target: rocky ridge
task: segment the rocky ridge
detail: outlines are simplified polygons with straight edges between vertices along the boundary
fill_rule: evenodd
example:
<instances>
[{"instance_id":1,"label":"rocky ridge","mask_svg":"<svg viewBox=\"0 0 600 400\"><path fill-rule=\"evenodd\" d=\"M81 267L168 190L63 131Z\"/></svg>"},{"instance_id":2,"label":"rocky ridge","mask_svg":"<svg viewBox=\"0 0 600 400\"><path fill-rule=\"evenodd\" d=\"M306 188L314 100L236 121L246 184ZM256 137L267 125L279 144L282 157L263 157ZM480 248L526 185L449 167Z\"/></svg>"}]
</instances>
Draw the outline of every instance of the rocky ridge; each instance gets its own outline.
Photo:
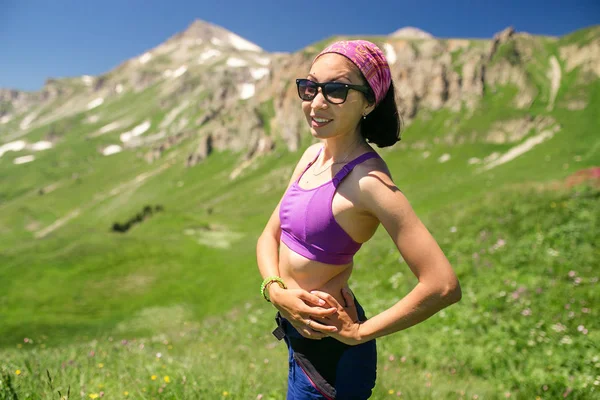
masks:
<instances>
[{"instance_id":1,"label":"rocky ridge","mask_svg":"<svg viewBox=\"0 0 600 400\"><path fill-rule=\"evenodd\" d=\"M0 89L0 143L6 143L26 135L33 129L47 127L85 112L87 124L106 124L88 135L89 139L121 130L119 149L141 146L146 149L145 158L151 162L161 157L162 151L192 139L195 143L185 165L194 166L214 151L227 149L243 153L246 161L271 150L279 138L292 152L299 148L301 135L307 130L293 82L296 77L305 75L314 57L328 42L316 44L294 54L273 54L265 52L258 46L218 26L202 21L195 21L185 30L145 53L129 60L103 75L48 80L40 92ZM546 101L552 109L560 83L561 67L568 73L579 67L586 81L600 78L600 30L592 28L584 45L568 44L559 46L557 54L548 55L544 44L557 42L557 38L537 37L517 32L510 26L489 40L439 39L414 28L404 28L388 36L373 39L385 52L391 67L400 109L405 123L409 124L421 111L446 109L453 113L472 112L486 94L494 94L499 87L511 86L517 91L510 106L526 111L536 100ZM488 140L494 142L511 141L531 128L531 121L513 121L519 133L507 133L495 128L488 134ZM108 107L126 96L139 96L150 93L143 104L134 102L110 111ZM585 98L578 97L562 105L570 109L585 107ZM160 122L149 122L158 112L165 115ZM545 77L531 72L534 68L545 70ZM547 93L539 91L545 85L553 88ZM147 122L149 128L139 128Z\"/></svg>"}]
</instances>

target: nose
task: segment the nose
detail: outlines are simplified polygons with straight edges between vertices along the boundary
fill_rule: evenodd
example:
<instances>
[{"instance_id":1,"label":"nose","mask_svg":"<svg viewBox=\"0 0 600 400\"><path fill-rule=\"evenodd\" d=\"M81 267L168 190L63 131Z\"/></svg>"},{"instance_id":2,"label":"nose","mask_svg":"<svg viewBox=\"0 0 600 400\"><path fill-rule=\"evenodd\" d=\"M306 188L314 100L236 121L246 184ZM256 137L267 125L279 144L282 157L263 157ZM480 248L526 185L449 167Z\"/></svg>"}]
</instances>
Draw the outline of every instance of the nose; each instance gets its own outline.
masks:
<instances>
[{"instance_id":1,"label":"nose","mask_svg":"<svg viewBox=\"0 0 600 400\"><path fill-rule=\"evenodd\" d=\"M311 103L312 107L315 109L322 109L327 107L328 103L324 96L323 91L322 93L322 88L319 87L317 93L313 99Z\"/></svg>"}]
</instances>

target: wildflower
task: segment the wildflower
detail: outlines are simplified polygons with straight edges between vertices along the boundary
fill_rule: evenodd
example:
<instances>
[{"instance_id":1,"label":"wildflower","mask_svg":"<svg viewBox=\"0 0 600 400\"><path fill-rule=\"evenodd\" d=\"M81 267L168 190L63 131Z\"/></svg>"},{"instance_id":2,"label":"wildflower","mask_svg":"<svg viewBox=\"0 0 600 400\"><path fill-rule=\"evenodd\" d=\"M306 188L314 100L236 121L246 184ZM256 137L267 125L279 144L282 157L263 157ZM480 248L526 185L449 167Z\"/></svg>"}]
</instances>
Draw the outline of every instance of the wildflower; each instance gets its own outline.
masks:
<instances>
[{"instance_id":1,"label":"wildflower","mask_svg":"<svg viewBox=\"0 0 600 400\"><path fill-rule=\"evenodd\" d=\"M527 309L522 310L521 314L524 316L528 316L531 315L531 310L529 308L525 308Z\"/></svg>"},{"instance_id":2,"label":"wildflower","mask_svg":"<svg viewBox=\"0 0 600 400\"><path fill-rule=\"evenodd\" d=\"M157 376L156 375L152 375L151 377L151 381L152 379L153 381L157 379Z\"/></svg>"},{"instance_id":3,"label":"wildflower","mask_svg":"<svg viewBox=\"0 0 600 400\"><path fill-rule=\"evenodd\" d=\"M100 396L96 393L93 393L89 394L89 396L91 399L95 399L99 397Z\"/></svg>"},{"instance_id":4,"label":"wildflower","mask_svg":"<svg viewBox=\"0 0 600 400\"><path fill-rule=\"evenodd\" d=\"M18 349L22 348L22 344L20 342L18 345L17 343L17 348L20 348Z\"/></svg>"},{"instance_id":5,"label":"wildflower","mask_svg":"<svg viewBox=\"0 0 600 400\"><path fill-rule=\"evenodd\" d=\"M169 350L174 348L173 347L173 346L169 344L168 347Z\"/></svg>"},{"instance_id":6,"label":"wildflower","mask_svg":"<svg viewBox=\"0 0 600 400\"><path fill-rule=\"evenodd\" d=\"M389 357L389 361L394 361L395 359L394 355L390 355Z\"/></svg>"},{"instance_id":7,"label":"wildflower","mask_svg":"<svg viewBox=\"0 0 600 400\"><path fill-rule=\"evenodd\" d=\"M166 383L170 383L170 377L168 376L164 376L164 380Z\"/></svg>"},{"instance_id":8,"label":"wildflower","mask_svg":"<svg viewBox=\"0 0 600 400\"><path fill-rule=\"evenodd\" d=\"M222 395L224 396L228 396L230 394L226 391L223 391Z\"/></svg>"},{"instance_id":9,"label":"wildflower","mask_svg":"<svg viewBox=\"0 0 600 400\"><path fill-rule=\"evenodd\" d=\"M258 394L256 398L256 400L262 400L263 396L262 394Z\"/></svg>"},{"instance_id":10,"label":"wildflower","mask_svg":"<svg viewBox=\"0 0 600 400\"><path fill-rule=\"evenodd\" d=\"M163 357L162 356L162 355L159 351L157 354L156 352L156 357L159 358Z\"/></svg>"},{"instance_id":11,"label":"wildflower","mask_svg":"<svg viewBox=\"0 0 600 400\"><path fill-rule=\"evenodd\" d=\"M392 389L391 389L387 392L391 395L392 394L394 394L394 390Z\"/></svg>"},{"instance_id":12,"label":"wildflower","mask_svg":"<svg viewBox=\"0 0 600 400\"><path fill-rule=\"evenodd\" d=\"M104 364L102 363L98 363L98 367L101 368L105 367L104 366Z\"/></svg>"},{"instance_id":13,"label":"wildflower","mask_svg":"<svg viewBox=\"0 0 600 400\"><path fill-rule=\"evenodd\" d=\"M124 396L128 396L129 394L129 392L128 391L124 391L123 394Z\"/></svg>"},{"instance_id":14,"label":"wildflower","mask_svg":"<svg viewBox=\"0 0 600 400\"><path fill-rule=\"evenodd\" d=\"M21 374L21 370L17 369L15 372L16 375L20 375Z\"/></svg>"}]
</instances>

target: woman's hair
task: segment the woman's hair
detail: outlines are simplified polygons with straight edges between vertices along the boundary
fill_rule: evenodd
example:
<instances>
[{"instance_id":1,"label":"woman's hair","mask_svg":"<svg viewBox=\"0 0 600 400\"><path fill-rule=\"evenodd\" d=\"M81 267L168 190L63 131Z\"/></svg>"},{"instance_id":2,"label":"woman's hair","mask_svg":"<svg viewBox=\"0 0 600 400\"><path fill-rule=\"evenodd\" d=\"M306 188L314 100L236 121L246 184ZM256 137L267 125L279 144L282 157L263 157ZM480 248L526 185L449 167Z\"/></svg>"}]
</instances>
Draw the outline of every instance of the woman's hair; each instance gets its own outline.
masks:
<instances>
[{"instance_id":1,"label":"woman's hair","mask_svg":"<svg viewBox=\"0 0 600 400\"><path fill-rule=\"evenodd\" d=\"M402 122L395 100L395 92L393 82L391 81L389 89L385 96L372 112L367 115L365 119L361 118L359 125L361 134L369 143L375 143L379 148L391 146L401 140L400 134ZM374 103L374 95L366 96L370 104Z\"/></svg>"}]
</instances>

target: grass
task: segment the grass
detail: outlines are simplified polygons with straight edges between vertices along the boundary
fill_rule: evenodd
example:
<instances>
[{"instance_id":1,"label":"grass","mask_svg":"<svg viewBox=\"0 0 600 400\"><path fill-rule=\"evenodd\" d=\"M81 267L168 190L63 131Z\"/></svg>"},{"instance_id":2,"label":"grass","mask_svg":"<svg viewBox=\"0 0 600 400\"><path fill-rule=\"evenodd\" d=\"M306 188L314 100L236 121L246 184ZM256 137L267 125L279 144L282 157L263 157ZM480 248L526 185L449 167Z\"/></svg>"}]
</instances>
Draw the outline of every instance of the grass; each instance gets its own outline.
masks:
<instances>
[{"instance_id":1,"label":"grass","mask_svg":"<svg viewBox=\"0 0 600 400\"><path fill-rule=\"evenodd\" d=\"M569 398L586 399L597 393L600 362L594 344L600 339L596 264L600 251L594 243L599 227L600 191L586 186L573 189L545 190L507 188L483 195L475 202L459 203L423 217L455 268L463 290L463 300L413 328L378 340L379 376L373 399L399 397L409 399L484 398L558 398L569 392ZM146 307L104 334L72 336L66 343L52 345L47 334L29 335L3 350L2 369L10 376L18 398L57 397L56 390L66 391L69 386L74 397L93 398L103 392L107 398L214 398L253 399L262 394L264 398L284 399L286 364L285 345L271 337L274 309L253 295L233 302L235 307L222 315L198 320L191 305L178 296L160 306ZM369 314L379 313L409 291L417 283L405 264L400 262L388 239L380 230L373 241L358 254L351 286ZM54 379L54 394L47 384L46 369ZM212 280L213 285L228 291L225 280ZM140 336L131 333L142 327L152 333ZM124 278L106 285L125 284Z\"/></svg>"}]
</instances>

